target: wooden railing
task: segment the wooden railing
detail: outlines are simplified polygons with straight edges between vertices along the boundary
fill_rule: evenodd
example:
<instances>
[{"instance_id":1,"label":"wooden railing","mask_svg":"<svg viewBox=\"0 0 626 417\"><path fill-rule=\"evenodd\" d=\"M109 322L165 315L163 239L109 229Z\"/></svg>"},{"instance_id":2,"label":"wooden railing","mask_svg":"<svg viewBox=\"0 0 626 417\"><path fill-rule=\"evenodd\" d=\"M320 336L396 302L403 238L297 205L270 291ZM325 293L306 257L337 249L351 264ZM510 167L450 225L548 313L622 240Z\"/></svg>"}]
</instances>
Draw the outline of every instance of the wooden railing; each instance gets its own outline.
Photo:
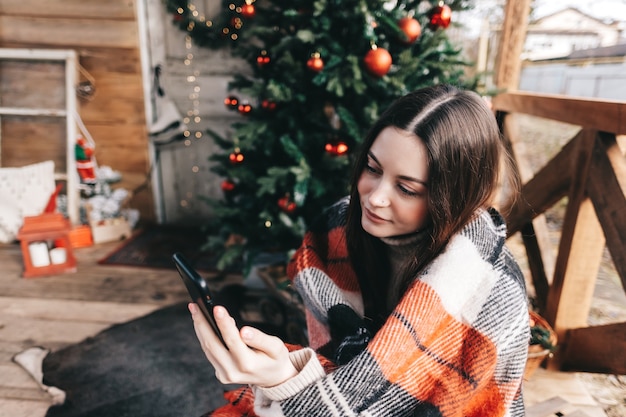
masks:
<instances>
[{"instance_id":1,"label":"wooden railing","mask_svg":"<svg viewBox=\"0 0 626 417\"><path fill-rule=\"evenodd\" d=\"M559 348L552 363L553 367L568 370L626 374L626 322L588 327L589 311L603 252L607 247L625 291L626 284L626 158L618 143L619 135L626 135L626 102L516 92L497 95L492 101L503 135L515 156L523 183L521 196L511 203L507 219L510 235L520 232L527 252L529 266L540 312L554 328L559 338ZM580 126L578 133L548 162L534 174L529 171L523 156L524 139L515 118L515 114L524 114ZM546 273L547 242L545 224L540 221L546 211L560 201L567 197L560 240L552 274Z\"/></svg>"}]
</instances>

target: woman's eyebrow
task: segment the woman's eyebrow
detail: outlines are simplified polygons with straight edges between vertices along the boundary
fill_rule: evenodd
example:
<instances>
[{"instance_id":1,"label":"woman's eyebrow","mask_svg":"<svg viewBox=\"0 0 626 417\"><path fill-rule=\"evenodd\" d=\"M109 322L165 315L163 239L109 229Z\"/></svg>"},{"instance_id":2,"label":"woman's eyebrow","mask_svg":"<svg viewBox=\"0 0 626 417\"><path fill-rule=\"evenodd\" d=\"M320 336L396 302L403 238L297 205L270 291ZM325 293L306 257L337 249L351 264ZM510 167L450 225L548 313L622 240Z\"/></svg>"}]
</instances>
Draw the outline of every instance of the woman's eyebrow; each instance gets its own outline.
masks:
<instances>
[{"instance_id":1,"label":"woman's eyebrow","mask_svg":"<svg viewBox=\"0 0 626 417\"><path fill-rule=\"evenodd\" d=\"M370 150L368 153L368 156L374 160L379 166L380 164L380 162L379 161Z\"/></svg>"},{"instance_id":2,"label":"woman's eyebrow","mask_svg":"<svg viewBox=\"0 0 626 417\"><path fill-rule=\"evenodd\" d=\"M399 178L406 181L415 182L423 185L426 186L428 185L427 181L424 181L413 177L401 175L401 176L397 177ZM374 160L380 167L380 163L373 153L370 151L369 153L368 151L368 156Z\"/></svg>"}]
</instances>

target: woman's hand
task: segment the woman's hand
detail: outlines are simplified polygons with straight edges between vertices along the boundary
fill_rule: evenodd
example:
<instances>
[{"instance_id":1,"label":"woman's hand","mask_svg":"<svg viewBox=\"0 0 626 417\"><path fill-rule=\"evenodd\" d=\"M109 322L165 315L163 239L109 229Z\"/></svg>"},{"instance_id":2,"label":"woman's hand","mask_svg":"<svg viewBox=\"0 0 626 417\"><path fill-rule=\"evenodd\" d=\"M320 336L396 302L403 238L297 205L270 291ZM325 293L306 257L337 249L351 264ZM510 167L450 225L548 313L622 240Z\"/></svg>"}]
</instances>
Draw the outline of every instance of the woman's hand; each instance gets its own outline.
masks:
<instances>
[{"instance_id":1,"label":"woman's hand","mask_svg":"<svg viewBox=\"0 0 626 417\"><path fill-rule=\"evenodd\" d=\"M215 369L216 378L224 384L249 384L264 387L275 386L295 376L298 372L289 359L288 351L284 344L279 338L265 334L257 329L247 326L238 329L233 319L224 307L218 306L214 307L214 316L228 349L225 348L195 303L189 303L188 307L193 319L194 327L197 337L206 356Z\"/></svg>"}]
</instances>

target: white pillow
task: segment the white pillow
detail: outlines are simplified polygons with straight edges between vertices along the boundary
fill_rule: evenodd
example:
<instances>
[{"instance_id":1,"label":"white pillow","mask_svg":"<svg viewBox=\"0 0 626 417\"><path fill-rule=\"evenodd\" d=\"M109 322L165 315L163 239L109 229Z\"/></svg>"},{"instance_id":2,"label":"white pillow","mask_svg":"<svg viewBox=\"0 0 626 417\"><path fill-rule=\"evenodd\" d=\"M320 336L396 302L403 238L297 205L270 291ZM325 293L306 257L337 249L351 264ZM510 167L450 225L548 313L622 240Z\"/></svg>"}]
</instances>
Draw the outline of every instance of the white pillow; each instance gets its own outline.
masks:
<instances>
[{"instance_id":1,"label":"white pillow","mask_svg":"<svg viewBox=\"0 0 626 417\"><path fill-rule=\"evenodd\" d=\"M9 243L15 240L17 234L23 223L23 218L27 216L34 216L42 214L49 200L55 189L54 170L54 161L46 161L18 168L0 168L0 242Z\"/></svg>"}]
</instances>

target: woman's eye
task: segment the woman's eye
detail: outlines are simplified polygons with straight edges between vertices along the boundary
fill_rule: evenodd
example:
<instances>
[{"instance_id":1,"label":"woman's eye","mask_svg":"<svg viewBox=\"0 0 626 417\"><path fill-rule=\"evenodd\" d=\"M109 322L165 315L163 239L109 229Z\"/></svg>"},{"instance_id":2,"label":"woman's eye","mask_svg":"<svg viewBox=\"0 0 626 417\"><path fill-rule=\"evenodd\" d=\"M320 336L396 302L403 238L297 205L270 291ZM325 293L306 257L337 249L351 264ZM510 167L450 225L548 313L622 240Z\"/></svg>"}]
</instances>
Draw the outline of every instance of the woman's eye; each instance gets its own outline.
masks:
<instances>
[{"instance_id":1,"label":"woman's eye","mask_svg":"<svg viewBox=\"0 0 626 417\"><path fill-rule=\"evenodd\" d=\"M420 193L406 188L403 185L399 184L398 187L402 193L408 196L414 197L420 195Z\"/></svg>"},{"instance_id":2,"label":"woman's eye","mask_svg":"<svg viewBox=\"0 0 626 417\"><path fill-rule=\"evenodd\" d=\"M379 171L378 169L368 164L367 166L366 164L366 170L369 172L374 173L378 173Z\"/></svg>"}]
</instances>

